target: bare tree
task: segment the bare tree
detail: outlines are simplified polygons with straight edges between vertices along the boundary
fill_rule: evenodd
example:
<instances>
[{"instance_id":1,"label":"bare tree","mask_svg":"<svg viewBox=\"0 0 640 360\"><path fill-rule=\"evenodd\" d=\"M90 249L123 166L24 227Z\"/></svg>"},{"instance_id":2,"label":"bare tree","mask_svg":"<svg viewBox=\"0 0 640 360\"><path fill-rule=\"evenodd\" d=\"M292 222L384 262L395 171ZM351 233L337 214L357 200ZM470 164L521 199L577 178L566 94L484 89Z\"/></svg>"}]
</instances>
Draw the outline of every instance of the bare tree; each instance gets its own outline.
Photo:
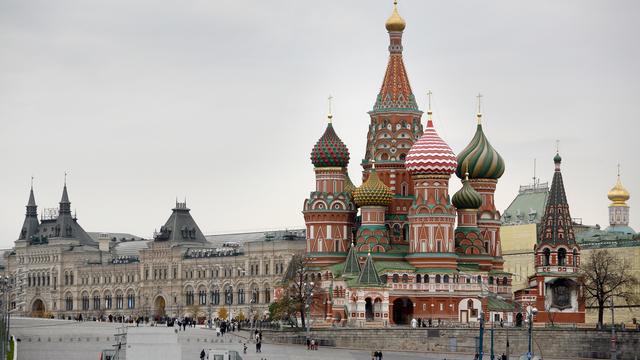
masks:
<instances>
[{"instance_id":1,"label":"bare tree","mask_svg":"<svg viewBox=\"0 0 640 360\"><path fill-rule=\"evenodd\" d=\"M305 308L308 303L311 305L313 299L320 291L320 283L321 279L315 279L309 268L310 260L301 253L297 253L291 259L283 280L286 285L286 296L289 297L300 314L301 322L303 328L305 327L307 319L305 313Z\"/></svg>"},{"instance_id":2,"label":"bare tree","mask_svg":"<svg viewBox=\"0 0 640 360\"><path fill-rule=\"evenodd\" d=\"M580 272L584 280L584 286L587 305L591 306L595 305L598 309L598 326L602 327L605 307L614 299L621 300L630 305L639 303L638 295L633 291L640 285L640 280L631 272L629 264L623 259L618 258L605 249L600 250L592 250L586 262L581 263Z\"/></svg>"}]
</instances>

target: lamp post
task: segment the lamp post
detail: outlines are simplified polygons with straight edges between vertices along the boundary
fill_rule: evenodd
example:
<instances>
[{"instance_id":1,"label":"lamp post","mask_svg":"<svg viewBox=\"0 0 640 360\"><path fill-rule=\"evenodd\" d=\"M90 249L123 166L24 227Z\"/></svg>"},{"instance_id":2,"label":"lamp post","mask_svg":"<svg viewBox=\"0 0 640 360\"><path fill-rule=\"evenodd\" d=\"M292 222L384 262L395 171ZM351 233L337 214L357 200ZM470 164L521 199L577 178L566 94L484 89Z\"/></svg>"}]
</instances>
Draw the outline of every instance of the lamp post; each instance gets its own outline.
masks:
<instances>
[{"instance_id":1,"label":"lamp post","mask_svg":"<svg viewBox=\"0 0 640 360\"><path fill-rule=\"evenodd\" d=\"M611 299L611 318L612 316L611 323L611 358L612 360L616 360L617 356L616 343L615 326L614 315L614 300L612 296Z\"/></svg>"},{"instance_id":2,"label":"lamp post","mask_svg":"<svg viewBox=\"0 0 640 360\"><path fill-rule=\"evenodd\" d=\"M491 321L490 341L490 358L491 360L495 360L494 349L494 326L495 322L493 318Z\"/></svg>"},{"instance_id":3,"label":"lamp post","mask_svg":"<svg viewBox=\"0 0 640 360\"><path fill-rule=\"evenodd\" d=\"M304 290L306 298L305 311L306 309L306 323L305 321L306 329L306 339L309 340L310 338L310 312L313 294L313 290L314 282L304 282L303 284L304 286Z\"/></svg>"},{"instance_id":4,"label":"lamp post","mask_svg":"<svg viewBox=\"0 0 640 360\"><path fill-rule=\"evenodd\" d=\"M528 351L527 355L528 359L532 359L533 355L532 341L533 339L533 316L537 314L538 313L538 309L534 307L533 307L529 309L528 310L528 320L529 324L528 335Z\"/></svg>"},{"instance_id":5,"label":"lamp post","mask_svg":"<svg viewBox=\"0 0 640 360\"><path fill-rule=\"evenodd\" d=\"M478 351L478 355L479 355L478 359L481 360L483 359L483 345L484 325L484 314L483 314L480 309L478 316L479 324L479 332Z\"/></svg>"}]
</instances>

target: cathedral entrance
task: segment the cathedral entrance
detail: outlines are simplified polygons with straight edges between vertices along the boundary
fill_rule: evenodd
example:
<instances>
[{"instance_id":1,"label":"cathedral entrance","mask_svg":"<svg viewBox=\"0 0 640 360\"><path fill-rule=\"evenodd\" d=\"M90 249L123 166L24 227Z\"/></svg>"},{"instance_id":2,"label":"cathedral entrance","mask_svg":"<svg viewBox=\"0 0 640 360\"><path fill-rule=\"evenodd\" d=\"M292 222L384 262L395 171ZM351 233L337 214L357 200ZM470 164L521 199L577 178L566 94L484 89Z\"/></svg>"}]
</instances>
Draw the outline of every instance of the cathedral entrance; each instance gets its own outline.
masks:
<instances>
[{"instance_id":1,"label":"cathedral entrance","mask_svg":"<svg viewBox=\"0 0 640 360\"><path fill-rule=\"evenodd\" d=\"M41 299L37 299L32 303L32 308L31 317L39 317L39 318L44 316L45 308L43 301Z\"/></svg>"},{"instance_id":2,"label":"cathedral entrance","mask_svg":"<svg viewBox=\"0 0 640 360\"><path fill-rule=\"evenodd\" d=\"M413 303L408 297L403 297L397 299L393 301L393 320L395 324L400 325L404 325L409 324L413 316L413 312L414 308Z\"/></svg>"},{"instance_id":3,"label":"cathedral entrance","mask_svg":"<svg viewBox=\"0 0 640 360\"><path fill-rule=\"evenodd\" d=\"M165 316L166 314L165 309L165 305L166 305L164 297L160 296L159 296L155 299L154 304L154 314L156 318L161 318Z\"/></svg>"},{"instance_id":4,"label":"cathedral entrance","mask_svg":"<svg viewBox=\"0 0 640 360\"><path fill-rule=\"evenodd\" d=\"M523 317L522 313L518 313L516 316L516 327L522 327L523 323Z\"/></svg>"},{"instance_id":5,"label":"cathedral entrance","mask_svg":"<svg viewBox=\"0 0 640 360\"><path fill-rule=\"evenodd\" d=\"M366 321L373 321L374 319L374 312L372 300L369 296L368 298L365 299L365 317Z\"/></svg>"}]
</instances>

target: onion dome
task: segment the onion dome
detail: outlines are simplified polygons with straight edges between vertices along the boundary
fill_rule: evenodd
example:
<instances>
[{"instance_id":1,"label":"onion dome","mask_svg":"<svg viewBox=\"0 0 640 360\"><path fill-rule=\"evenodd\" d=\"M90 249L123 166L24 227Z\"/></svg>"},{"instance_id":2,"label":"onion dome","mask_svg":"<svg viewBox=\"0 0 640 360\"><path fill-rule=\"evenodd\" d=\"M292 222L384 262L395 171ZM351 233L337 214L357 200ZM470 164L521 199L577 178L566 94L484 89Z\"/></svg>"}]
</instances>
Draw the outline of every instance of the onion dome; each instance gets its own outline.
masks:
<instances>
[{"instance_id":1,"label":"onion dome","mask_svg":"<svg viewBox=\"0 0 640 360\"><path fill-rule=\"evenodd\" d=\"M478 209L482 204L483 199L479 193L470 185L468 180L465 175L465 177L462 181L463 185L461 189L454 194L452 198L452 204L458 209Z\"/></svg>"},{"instance_id":2,"label":"onion dome","mask_svg":"<svg viewBox=\"0 0 640 360\"><path fill-rule=\"evenodd\" d=\"M334 130L331 121L331 116L329 116L329 122L325 131L321 138L316 143L311 153L311 161L315 167L347 167L350 158L348 149L338 136Z\"/></svg>"},{"instance_id":3,"label":"onion dome","mask_svg":"<svg viewBox=\"0 0 640 360\"><path fill-rule=\"evenodd\" d=\"M354 185L349 176L348 172L345 172L344 191L350 194L353 194L357 187Z\"/></svg>"},{"instance_id":4,"label":"onion dome","mask_svg":"<svg viewBox=\"0 0 640 360\"><path fill-rule=\"evenodd\" d=\"M439 174L446 175L452 174L456 169L457 162L455 155L449 146L440 138L435 129L431 117L431 111L428 112L429 118L425 131L419 140L413 144L405 159L405 167L411 175Z\"/></svg>"},{"instance_id":5,"label":"onion dome","mask_svg":"<svg viewBox=\"0 0 640 360\"><path fill-rule=\"evenodd\" d=\"M560 155L559 154L558 152L554 157L553 159L555 164L560 163L561 163L562 159Z\"/></svg>"},{"instance_id":6,"label":"onion dome","mask_svg":"<svg viewBox=\"0 0 640 360\"><path fill-rule=\"evenodd\" d=\"M617 181L614 187L609 191L607 195L609 200L613 201L612 202L611 206L626 206L626 201L630 199L630 194L626 188L622 185L619 174L617 180Z\"/></svg>"},{"instance_id":7,"label":"onion dome","mask_svg":"<svg viewBox=\"0 0 640 360\"><path fill-rule=\"evenodd\" d=\"M456 175L462 179L464 174L460 164L467 163L469 176L470 179L492 179L497 180L503 175L505 168L505 164L503 159L500 155L491 145L483 132L482 125L480 121L482 114L477 113L478 123L476 132L472 140L462 152L458 156L458 166L456 170Z\"/></svg>"},{"instance_id":8,"label":"onion dome","mask_svg":"<svg viewBox=\"0 0 640 360\"><path fill-rule=\"evenodd\" d=\"M371 170L367 181L365 182L352 193L355 201L358 206L388 206L391 202L393 195L390 188L387 186L380 180L374 166Z\"/></svg>"},{"instance_id":9,"label":"onion dome","mask_svg":"<svg viewBox=\"0 0 640 360\"><path fill-rule=\"evenodd\" d=\"M404 19L400 16L397 10L397 1L394 1L394 7L393 11L391 15L387 20L385 24L387 31L402 31L406 28L406 23Z\"/></svg>"}]
</instances>

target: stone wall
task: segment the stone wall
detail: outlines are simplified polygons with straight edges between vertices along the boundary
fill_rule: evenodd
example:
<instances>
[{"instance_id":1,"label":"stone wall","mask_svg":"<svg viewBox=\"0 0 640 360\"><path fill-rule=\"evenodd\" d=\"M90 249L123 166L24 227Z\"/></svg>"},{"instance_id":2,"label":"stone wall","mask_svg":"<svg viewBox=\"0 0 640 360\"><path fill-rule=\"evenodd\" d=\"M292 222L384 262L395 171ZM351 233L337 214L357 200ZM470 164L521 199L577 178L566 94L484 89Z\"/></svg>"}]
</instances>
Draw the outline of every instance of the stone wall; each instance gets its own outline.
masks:
<instances>
[{"instance_id":1,"label":"stone wall","mask_svg":"<svg viewBox=\"0 0 640 360\"><path fill-rule=\"evenodd\" d=\"M312 330L312 337L320 340L321 345L345 348L370 349L377 348L388 351L451 352L474 354L479 328L462 328L458 329L448 328L429 328L411 329L407 328L363 329L332 328ZM534 329L534 354L554 358L592 358L599 359L610 358L610 332L585 329ZM494 333L494 349L496 356L505 352L507 336L509 337L510 355L514 356L527 353L528 334L526 329L516 328L495 328ZM634 356L640 353L640 332L635 331L618 332L618 359L635 360ZM305 332L283 331L265 331L264 335L267 339L277 343L303 343L305 339ZM488 359L490 349L490 330L486 329L484 336L484 348Z\"/></svg>"}]
</instances>

